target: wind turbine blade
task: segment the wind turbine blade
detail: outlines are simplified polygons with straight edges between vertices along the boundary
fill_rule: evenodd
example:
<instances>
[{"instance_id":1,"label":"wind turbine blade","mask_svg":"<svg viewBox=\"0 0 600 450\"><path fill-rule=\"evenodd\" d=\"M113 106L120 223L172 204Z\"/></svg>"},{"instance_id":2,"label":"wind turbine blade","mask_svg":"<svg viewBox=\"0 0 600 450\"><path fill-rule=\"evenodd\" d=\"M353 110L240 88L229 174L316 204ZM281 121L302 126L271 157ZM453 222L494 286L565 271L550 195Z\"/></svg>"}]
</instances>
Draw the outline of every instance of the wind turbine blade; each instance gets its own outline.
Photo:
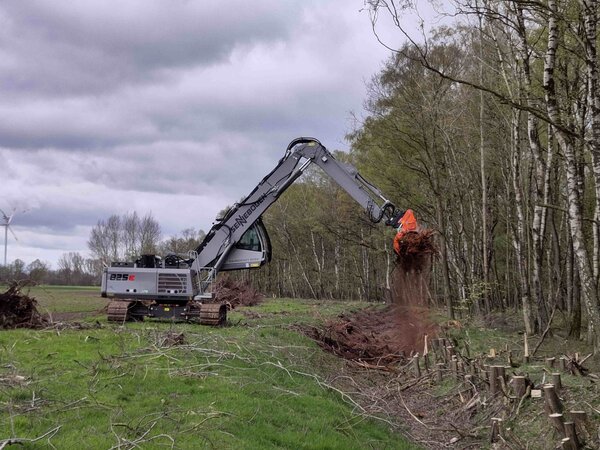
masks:
<instances>
[{"instance_id":1,"label":"wind turbine blade","mask_svg":"<svg viewBox=\"0 0 600 450\"><path fill-rule=\"evenodd\" d=\"M0 211L2 214L4 220L7 221L9 220L9 218L7 214L1 209L0 210Z\"/></svg>"},{"instance_id":2,"label":"wind turbine blade","mask_svg":"<svg viewBox=\"0 0 600 450\"><path fill-rule=\"evenodd\" d=\"M18 241L19 241L16 235L12 229L11 227L7 226L8 229L11 233L17 242Z\"/></svg>"}]
</instances>

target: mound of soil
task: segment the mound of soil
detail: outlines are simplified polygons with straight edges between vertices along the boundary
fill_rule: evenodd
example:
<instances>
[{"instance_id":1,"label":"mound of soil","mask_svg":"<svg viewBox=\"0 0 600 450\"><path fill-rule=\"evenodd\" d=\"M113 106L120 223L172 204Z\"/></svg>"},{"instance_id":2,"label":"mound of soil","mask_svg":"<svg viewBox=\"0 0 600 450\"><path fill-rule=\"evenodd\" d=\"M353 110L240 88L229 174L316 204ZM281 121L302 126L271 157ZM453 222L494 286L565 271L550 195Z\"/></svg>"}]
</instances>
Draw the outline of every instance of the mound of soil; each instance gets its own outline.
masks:
<instances>
[{"instance_id":1,"label":"mound of soil","mask_svg":"<svg viewBox=\"0 0 600 450\"><path fill-rule=\"evenodd\" d=\"M6 292L0 294L0 329L23 328L41 328L49 325L48 320L39 313L37 309L37 301L21 292L20 286L16 283L13 283Z\"/></svg>"},{"instance_id":2,"label":"mound of soil","mask_svg":"<svg viewBox=\"0 0 600 450\"><path fill-rule=\"evenodd\" d=\"M247 282L237 280L224 276L216 281L213 291L215 294L215 300L219 302L226 302L233 308L240 305L243 306L253 306L259 304L265 296L255 289Z\"/></svg>"}]
</instances>

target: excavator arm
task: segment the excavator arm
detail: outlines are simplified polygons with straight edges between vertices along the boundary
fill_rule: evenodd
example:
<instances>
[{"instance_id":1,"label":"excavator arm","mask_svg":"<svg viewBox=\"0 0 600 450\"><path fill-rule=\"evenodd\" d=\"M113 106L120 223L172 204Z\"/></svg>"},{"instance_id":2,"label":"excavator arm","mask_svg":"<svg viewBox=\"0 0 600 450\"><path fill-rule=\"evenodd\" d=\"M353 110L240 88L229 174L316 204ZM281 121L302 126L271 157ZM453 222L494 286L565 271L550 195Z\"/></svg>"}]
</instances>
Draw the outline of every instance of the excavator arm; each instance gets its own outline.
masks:
<instances>
[{"instance_id":1,"label":"excavator arm","mask_svg":"<svg viewBox=\"0 0 600 450\"><path fill-rule=\"evenodd\" d=\"M314 164L318 166L334 181L365 209L372 221L378 223L384 218L386 225L396 225L396 209L392 203L384 197L378 189L363 178L353 166L338 161L317 139L302 137L292 141L287 148L285 154L274 169L266 176L261 181L248 196L239 203L234 205L219 222L215 224L197 250L197 257L192 267L197 270L208 266L218 272L226 265L230 254L242 237L253 227L259 231L263 230L262 226L254 227L264 212L269 208L290 185L294 183L310 165Z\"/></svg>"}]
</instances>

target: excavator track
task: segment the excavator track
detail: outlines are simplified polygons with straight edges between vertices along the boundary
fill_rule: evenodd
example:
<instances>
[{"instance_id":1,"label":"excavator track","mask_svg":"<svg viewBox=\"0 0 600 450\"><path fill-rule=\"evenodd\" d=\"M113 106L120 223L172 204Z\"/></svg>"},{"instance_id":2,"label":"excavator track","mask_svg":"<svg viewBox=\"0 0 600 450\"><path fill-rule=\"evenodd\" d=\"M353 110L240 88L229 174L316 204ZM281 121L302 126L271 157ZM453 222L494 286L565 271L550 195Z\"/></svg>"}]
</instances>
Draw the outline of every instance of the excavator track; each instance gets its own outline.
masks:
<instances>
[{"instance_id":1,"label":"excavator track","mask_svg":"<svg viewBox=\"0 0 600 450\"><path fill-rule=\"evenodd\" d=\"M172 315L174 307L169 305L163 307L163 305L145 306L139 302L122 300L113 300L108 304L107 313L108 321L122 323L133 320L142 320L146 317L151 317L159 319L178 320L186 320L204 325L221 326L225 324L227 316L227 304L223 303L210 303L190 302L181 315ZM160 311L170 311L168 315L160 314Z\"/></svg>"},{"instance_id":2,"label":"excavator track","mask_svg":"<svg viewBox=\"0 0 600 450\"><path fill-rule=\"evenodd\" d=\"M227 311L227 305L223 303L205 303L201 305L199 317L199 323L205 325L220 326L224 325L226 321Z\"/></svg>"},{"instance_id":3,"label":"excavator track","mask_svg":"<svg viewBox=\"0 0 600 450\"><path fill-rule=\"evenodd\" d=\"M112 301L108 304L107 313L107 317L109 322L119 322L121 323L129 320L128 313L129 309L134 302L130 301Z\"/></svg>"},{"instance_id":4,"label":"excavator track","mask_svg":"<svg viewBox=\"0 0 600 450\"><path fill-rule=\"evenodd\" d=\"M184 316L186 321L193 321L198 322L200 316L202 305L203 307L202 303L196 301L192 301L188 303L187 309Z\"/></svg>"}]
</instances>

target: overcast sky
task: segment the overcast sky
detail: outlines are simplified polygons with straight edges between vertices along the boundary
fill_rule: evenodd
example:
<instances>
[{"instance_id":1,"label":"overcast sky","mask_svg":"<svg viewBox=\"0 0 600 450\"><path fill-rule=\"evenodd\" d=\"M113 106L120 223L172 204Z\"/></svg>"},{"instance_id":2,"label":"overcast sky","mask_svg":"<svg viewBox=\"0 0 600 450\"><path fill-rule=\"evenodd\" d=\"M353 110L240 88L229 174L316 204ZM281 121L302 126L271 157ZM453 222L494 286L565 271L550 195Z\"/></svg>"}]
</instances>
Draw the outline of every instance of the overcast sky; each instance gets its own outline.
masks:
<instances>
[{"instance_id":1,"label":"overcast sky","mask_svg":"<svg viewBox=\"0 0 600 450\"><path fill-rule=\"evenodd\" d=\"M28 263L37 258L54 264L64 252L76 251L88 255L86 242L92 226L112 214L151 212L160 224L165 237L191 227L209 230L217 212L245 195L272 169L293 137L308 136L318 137L330 150L348 148L343 136L353 128L352 113L362 117L367 82L390 54L374 39L368 14L360 11L364 0L266 0L192 1L186 0L68 1L2 0L0 8L0 208L10 213L13 207L30 210L14 217L13 229L20 241L16 242L9 234L8 261L19 258Z\"/></svg>"}]
</instances>

